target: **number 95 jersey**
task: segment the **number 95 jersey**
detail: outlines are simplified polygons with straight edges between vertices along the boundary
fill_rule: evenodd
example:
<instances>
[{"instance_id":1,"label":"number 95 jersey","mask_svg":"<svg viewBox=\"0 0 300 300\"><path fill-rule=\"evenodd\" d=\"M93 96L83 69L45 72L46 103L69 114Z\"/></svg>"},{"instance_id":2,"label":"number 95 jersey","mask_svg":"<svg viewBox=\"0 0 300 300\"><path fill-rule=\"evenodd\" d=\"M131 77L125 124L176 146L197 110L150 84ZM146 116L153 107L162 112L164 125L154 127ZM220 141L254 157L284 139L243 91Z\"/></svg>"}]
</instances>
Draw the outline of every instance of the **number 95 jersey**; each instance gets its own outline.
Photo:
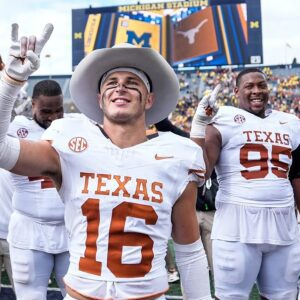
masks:
<instances>
[{"instance_id":1,"label":"number 95 jersey","mask_svg":"<svg viewBox=\"0 0 300 300\"><path fill-rule=\"evenodd\" d=\"M261 118L244 110L233 107L221 107L218 113L213 120L213 125L220 132L222 139L222 148L216 168L219 184L219 191L217 197L217 201L231 203L241 203L246 205L262 207L283 207L293 205L294 201L292 188L288 178L288 174L292 161L292 157L291 152L297 148L300 142L300 121L296 116L281 112L272 110L270 114L264 118Z\"/></svg>"},{"instance_id":2,"label":"number 95 jersey","mask_svg":"<svg viewBox=\"0 0 300 300\"><path fill-rule=\"evenodd\" d=\"M168 239L172 228L171 219L172 207L190 181L195 181L202 185L204 181L205 166L201 148L189 139L180 137L171 133L163 133L157 137L132 147L122 149L113 144L100 128L88 120L63 119L54 121L44 134L42 139L51 140L60 157L63 179L60 194L65 204L66 225L71 237L70 248L70 264L69 273L89 279L105 281L138 281L165 276L165 258Z\"/></svg>"}]
</instances>

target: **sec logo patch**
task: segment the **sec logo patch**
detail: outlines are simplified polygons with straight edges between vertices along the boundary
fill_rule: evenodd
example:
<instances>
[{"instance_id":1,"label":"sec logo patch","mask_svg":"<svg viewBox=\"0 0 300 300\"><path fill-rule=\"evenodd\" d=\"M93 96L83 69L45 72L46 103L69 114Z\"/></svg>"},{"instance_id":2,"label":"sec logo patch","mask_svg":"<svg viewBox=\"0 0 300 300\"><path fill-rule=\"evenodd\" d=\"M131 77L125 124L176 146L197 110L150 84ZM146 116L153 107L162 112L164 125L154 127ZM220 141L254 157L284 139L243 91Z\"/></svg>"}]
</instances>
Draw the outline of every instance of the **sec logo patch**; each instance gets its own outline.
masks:
<instances>
[{"instance_id":1,"label":"sec logo patch","mask_svg":"<svg viewBox=\"0 0 300 300\"><path fill-rule=\"evenodd\" d=\"M239 123L237 124L241 124L245 122L246 120L246 119L243 115L237 114L234 118L234 122Z\"/></svg>"},{"instance_id":2,"label":"sec logo patch","mask_svg":"<svg viewBox=\"0 0 300 300\"><path fill-rule=\"evenodd\" d=\"M28 130L25 128L20 128L17 130L17 134L19 138L26 138L28 134Z\"/></svg>"},{"instance_id":3,"label":"sec logo patch","mask_svg":"<svg viewBox=\"0 0 300 300\"><path fill-rule=\"evenodd\" d=\"M82 137L75 137L71 139L68 144L71 151L72 150L74 152L81 152L87 149L88 145L87 140Z\"/></svg>"}]
</instances>

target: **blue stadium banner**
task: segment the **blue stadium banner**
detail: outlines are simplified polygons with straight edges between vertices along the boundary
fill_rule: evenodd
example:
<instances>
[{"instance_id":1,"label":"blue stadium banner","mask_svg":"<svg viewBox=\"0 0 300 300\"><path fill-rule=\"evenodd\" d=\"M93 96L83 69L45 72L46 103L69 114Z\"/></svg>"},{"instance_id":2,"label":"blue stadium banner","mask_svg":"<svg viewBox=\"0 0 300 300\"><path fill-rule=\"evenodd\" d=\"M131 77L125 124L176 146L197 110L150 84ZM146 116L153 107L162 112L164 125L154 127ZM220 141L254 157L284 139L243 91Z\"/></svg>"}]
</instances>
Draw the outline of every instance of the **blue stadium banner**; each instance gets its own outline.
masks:
<instances>
[{"instance_id":1,"label":"blue stadium banner","mask_svg":"<svg viewBox=\"0 0 300 300\"><path fill-rule=\"evenodd\" d=\"M74 69L82 58L93 50L106 47L110 47L116 44L125 42L134 44L140 47L151 47L162 54L174 68L182 66L194 67L205 66L254 64L263 63L262 48L262 30L260 0L192 0L188 1L162 2L106 7L79 9L72 10L72 65Z\"/></svg>"}]
</instances>

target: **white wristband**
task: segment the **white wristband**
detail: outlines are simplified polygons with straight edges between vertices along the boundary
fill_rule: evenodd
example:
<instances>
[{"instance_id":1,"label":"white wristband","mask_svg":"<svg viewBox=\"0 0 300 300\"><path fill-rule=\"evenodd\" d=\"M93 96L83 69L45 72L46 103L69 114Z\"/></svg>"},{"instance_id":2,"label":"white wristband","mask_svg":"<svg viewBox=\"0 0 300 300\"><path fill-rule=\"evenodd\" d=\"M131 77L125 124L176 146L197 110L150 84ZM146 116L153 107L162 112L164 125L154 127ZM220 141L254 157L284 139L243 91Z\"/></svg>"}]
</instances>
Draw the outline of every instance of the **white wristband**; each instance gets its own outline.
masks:
<instances>
[{"instance_id":1,"label":"white wristband","mask_svg":"<svg viewBox=\"0 0 300 300\"><path fill-rule=\"evenodd\" d=\"M200 238L192 244L181 245L173 242L175 254L176 264L180 274L180 278L184 294L188 300L211 300L210 283L209 278L208 265L206 256L201 239Z\"/></svg>"},{"instance_id":2,"label":"white wristband","mask_svg":"<svg viewBox=\"0 0 300 300\"><path fill-rule=\"evenodd\" d=\"M200 121L195 119L197 118L194 118L191 125L190 137L199 138L205 138L206 124L202 122L198 122Z\"/></svg>"}]
</instances>

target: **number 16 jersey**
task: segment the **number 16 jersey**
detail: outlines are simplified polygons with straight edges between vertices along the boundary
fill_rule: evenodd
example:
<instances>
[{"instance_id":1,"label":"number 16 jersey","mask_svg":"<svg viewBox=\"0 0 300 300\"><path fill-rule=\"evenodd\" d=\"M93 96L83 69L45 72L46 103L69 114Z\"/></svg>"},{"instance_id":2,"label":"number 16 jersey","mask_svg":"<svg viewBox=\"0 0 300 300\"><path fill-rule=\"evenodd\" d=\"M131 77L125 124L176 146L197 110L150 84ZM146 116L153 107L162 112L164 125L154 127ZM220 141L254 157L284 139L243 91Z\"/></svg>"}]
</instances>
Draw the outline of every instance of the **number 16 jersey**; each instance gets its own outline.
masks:
<instances>
[{"instance_id":1,"label":"number 16 jersey","mask_svg":"<svg viewBox=\"0 0 300 300\"><path fill-rule=\"evenodd\" d=\"M201 149L191 140L177 136L171 133L163 133L157 137L132 147L121 149L114 145L96 125L87 120L78 121L70 119L54 121L49 129L44 134L43 139L51 140L53 146L60 155L63 179L60 194L65 204L66 227L70 232L70 267L66 278L79 277L89 280L97 285L97 281L130 282L142 281L161 278L163 283L139 289L142 294L154 294L167 289L165 258L168 239L172 230L171 219L172 207L190 181L197 181L199 185L203 184L205 168ZM102 297L90 291L85 294L91 297ZM72 280L67 280L67 284L72 288Z\"/></svg>"}]
</instances>

